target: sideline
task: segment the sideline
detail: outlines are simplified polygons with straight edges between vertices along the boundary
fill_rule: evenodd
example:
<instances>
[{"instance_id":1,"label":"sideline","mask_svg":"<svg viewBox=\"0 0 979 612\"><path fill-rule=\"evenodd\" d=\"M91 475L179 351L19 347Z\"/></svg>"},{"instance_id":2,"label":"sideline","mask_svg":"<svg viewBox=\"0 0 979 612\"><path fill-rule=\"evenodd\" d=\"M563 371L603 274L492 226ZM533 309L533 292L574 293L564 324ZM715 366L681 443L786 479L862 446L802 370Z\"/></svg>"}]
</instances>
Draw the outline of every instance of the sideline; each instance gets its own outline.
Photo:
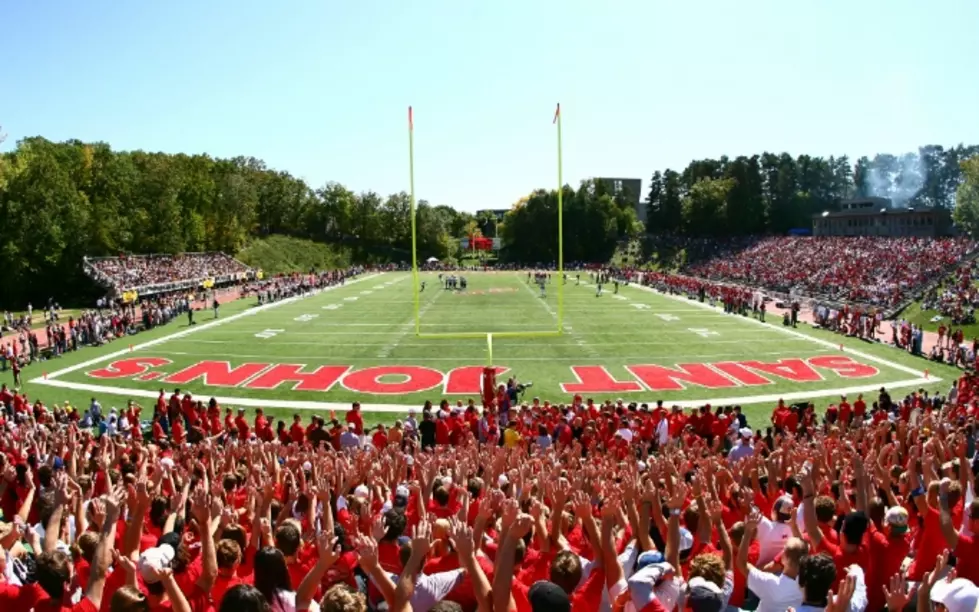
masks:
<instances>
[{"instance_id":1,"label":"sideline","mask_svg":"<svg viewBox=\"0 0 979 612\"><path fill-rule=\"evenodd\" d=\"M346 282L342 285L336 285L328 287L307 296L296 296L249 309L233 315L190 327L180 331L135 345L129 348L99 356L94 358L56 371L40 377L29 380L28 383L73 388L82 388L81 386L71 387L64 381L56 381L62 384L55 385L53 380L60 376L106 361L127 355L136 351L162 344L168 341L180 338L208 329L287 304L292 303L330 291L380 276L384 273L376 273Z\"/></svg>"},{"instance_id":2,"label":"sideline","mask_svg":"<svg viewBox=\"0 0 979 612\"><path fill-rule=\"evenodd\" d=\"M851 354L913 375L930 383L943 381L940 377L928 375L923 371L854 349L846 347L840 350L842 343L836 343L811 336L785 326L767 322L762 322L752 317L745 317L738 315L731 315L739 321L747 321L767 329L774 329L791 336L809 341L841 352L845 354ZM665 293L649 287L631 284L627 287L641 290L674 300L690 304L723 316L723 311L717 307L681 296ZM889 385L896 387L896 382Z\"/></svg>"}]
</instances>

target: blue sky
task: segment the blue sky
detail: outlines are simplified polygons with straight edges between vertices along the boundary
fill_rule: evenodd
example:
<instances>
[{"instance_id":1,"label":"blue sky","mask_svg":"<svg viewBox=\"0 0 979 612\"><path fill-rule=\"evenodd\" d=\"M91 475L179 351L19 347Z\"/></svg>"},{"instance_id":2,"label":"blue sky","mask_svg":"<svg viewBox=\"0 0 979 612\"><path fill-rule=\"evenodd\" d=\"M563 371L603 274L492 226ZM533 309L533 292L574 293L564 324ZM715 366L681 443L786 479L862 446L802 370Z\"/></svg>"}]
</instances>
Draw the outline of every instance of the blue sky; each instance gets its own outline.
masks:
<instances>
[{"instance_id":1,"label":"blue sky","mask_svg":"<svg viewBox=\"0 0 979 612\"><path fill-rule=\"evenodd\" d=\"M572 184L590 176L640 177L646 186L653 170L684 167L691 159L784 150L815 155L898 153L926 144L979 143L979 3L975 0L745 1L452 1L174 0L163 2L0 1L0 124L8 135L4 150L25 136L107 142L118 149L256 156L317 186L329 180L384 194L408 189L406 107L415 105L417 197L463 209L504 208L535 188L556 186L555 102L562 102L564 137L564 180Z\"/></svg>"}]
</instances>

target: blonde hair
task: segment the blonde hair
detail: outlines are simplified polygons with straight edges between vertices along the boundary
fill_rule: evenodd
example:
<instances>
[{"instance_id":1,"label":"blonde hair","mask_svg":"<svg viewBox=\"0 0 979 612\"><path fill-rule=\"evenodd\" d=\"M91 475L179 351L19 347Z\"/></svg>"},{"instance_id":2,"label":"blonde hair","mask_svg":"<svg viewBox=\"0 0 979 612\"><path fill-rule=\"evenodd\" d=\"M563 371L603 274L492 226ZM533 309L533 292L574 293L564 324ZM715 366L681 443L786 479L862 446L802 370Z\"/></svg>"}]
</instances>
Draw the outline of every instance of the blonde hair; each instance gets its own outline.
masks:
<instances>
[{"instance_id":1,"label":"blonde hair","mask_svg":"<svg viewBox=\"0 0 979 612\"><path fill-rule=\"evenodd\" d=\"M364 595L351 589L348 585L340 583L333 586L327 591L320 604L321 612L367 612L367 605Z\"/></svg>"},{"instance_id":2,"label":"blonde hair","mask_svg":"<svg viewBox=\"0 0 979 612\"><path fill-rule=\"evenodd\" d=\"M716 554L710 553L703 553L691 559L689 576L691 579L698 576L723 588L724 584L725 566L722 558Z\"/></svg>"}]
</instances>

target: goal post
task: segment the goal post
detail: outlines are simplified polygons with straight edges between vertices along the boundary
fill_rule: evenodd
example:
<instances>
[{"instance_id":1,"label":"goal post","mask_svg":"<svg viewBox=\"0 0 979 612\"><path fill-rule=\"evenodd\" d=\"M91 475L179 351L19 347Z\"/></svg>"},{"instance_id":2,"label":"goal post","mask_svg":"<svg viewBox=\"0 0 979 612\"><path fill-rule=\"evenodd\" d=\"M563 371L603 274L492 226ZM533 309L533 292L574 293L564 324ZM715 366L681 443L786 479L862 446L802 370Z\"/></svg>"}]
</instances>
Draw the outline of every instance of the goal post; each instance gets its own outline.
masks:
<instances>
[{"instance_id":1,"label":"goal post","mask_svg":"<svg viewBox=\"0 0 979 612\"><path fill-rule=\"evenodd\" d=\"M533 338L556 337L564 334L563 230L563 193L561 111L560 104L556 105L553 123L556 127L557 153L557 266L557 308L554 312L555 328L550 330L502 331L498 330L447 332L422 332L420 286L420 276L417 247L416 199L414 173L414 133L413 106L408 106L410 214L413 309L415 337L426 339L460 339L487 338L487 360L492 366L492 338Z\"/></svg>"}]
</instances>

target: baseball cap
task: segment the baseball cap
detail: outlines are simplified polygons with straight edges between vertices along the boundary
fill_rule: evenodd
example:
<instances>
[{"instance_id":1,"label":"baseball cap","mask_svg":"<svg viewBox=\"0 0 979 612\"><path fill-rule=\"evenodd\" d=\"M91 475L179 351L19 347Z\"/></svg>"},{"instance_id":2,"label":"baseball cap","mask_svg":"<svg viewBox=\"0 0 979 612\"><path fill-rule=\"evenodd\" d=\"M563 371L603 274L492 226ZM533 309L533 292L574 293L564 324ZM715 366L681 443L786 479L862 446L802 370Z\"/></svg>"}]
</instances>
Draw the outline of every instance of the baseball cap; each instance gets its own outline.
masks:
<instances>
[{"instance_id":1,"label":"baseball cap","mask_svg":"<svg viewBox=\"0 0 979 612\"><path fill-rule=\"evenodd\" d=\"M906 533L908 529L908 514L907 510L899 506L895 506L887 509L884 519L886 524L889 525L893 533L898 534Z\"/></svg>"},{"instance_id":2,"label":"baseball cap","mask_svg":"<svg viewBox=\"0 0 979 612\"><path fill-rule=\"evenodd\" d=\"M646 551L639 555L636 561L636 567L637 571L642 569L652 564L661 563L664 561L664 557L662 553L658 551Z\"/></svg>"},{"instance_id":3,"label":"baseball cap","mask_svg":"<svg viewBox=\"0 0 979 612\"><path fill-rule=\"evenodd\" d=\"M354 490L354 496L356 497L365 498L369 496L369 490L367 486L362 484L357 486Z\"/></svg>"},{"instance_id":4,"label":"baseball cap","mask_svg":"<svg viewBox=\"0 0 979 612\"><path fill-rule=\"evenodd\" d=\"M749 438L753 437L753 432L750 428L746 427L739 429L739 433L742 438Z\"/></svg>"},{"instance_id":5,"label":"baseball cap","mask_svg":"<svg viewBox=\"0 0 979 612\"><path fill-rule=\"evenodd\" d=\"M532 585L528 592L528 600L534 612L570 612L571 608L571 603L568 594L560 587L554 583L549 581L539 581Z\"/></svg>"},{"instance_id":6,"label":"baseball cap","mask_svg":"<svg viewBox=\"0 0 979 612\"><path fill-rule=\"evenodd\" d=\"M175 549L167 543L157 547L148 549L140 555L138 563L138 569L144 582L150 584L157 582L156 573L162 569L168 568L175 556Z\"/></svg>"},{"instance_id":7,"label":"baseball cap","mask_svg":"<svg viewBox=\"0 0 979 612\"><path fill-rule=\"evenodd\" d=\"M707 581L702 576L697 576L690 580L688 584L688 589L686 601L686 607L695 612L721 612L724 607L724 599L722 589L712 582Z\"/></svg>"},{"instance_id":8,"label":"baseball cap","mask_svg":"<svg viewBox=\"0 0 979 612\"><path fill-rule=\"evenodd\" d=\"M963 578L957 578L950 581L942 580L933 586L930 595L931 602L943 604L950 612L974 612L979 602L979 588L970 580Z\"/></svg>"},{"instance_id":9,"label":"baseball cap","mask_svg":"<svg viewBox=\"0 0 979 612\"><path fill-rule=\"evenodd\" d=\"M694 544L694 539L692 534L686 527L680 527L680 535L678 549L681 556L690 552Z\"/></svg>"}]
</instances>

